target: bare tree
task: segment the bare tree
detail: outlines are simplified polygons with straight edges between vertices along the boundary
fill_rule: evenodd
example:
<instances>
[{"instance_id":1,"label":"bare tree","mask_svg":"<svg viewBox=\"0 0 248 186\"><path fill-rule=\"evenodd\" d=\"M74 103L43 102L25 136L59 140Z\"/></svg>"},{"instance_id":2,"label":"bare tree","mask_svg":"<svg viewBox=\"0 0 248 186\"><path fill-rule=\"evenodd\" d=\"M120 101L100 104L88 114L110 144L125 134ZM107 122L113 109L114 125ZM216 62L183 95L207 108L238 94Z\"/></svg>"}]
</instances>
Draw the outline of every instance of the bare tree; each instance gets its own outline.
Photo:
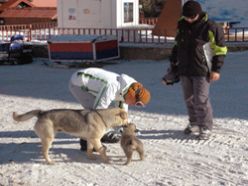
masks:
<instances>
[{"instance_id":1,"label":"bare tree","mask_svg":"<svg viewBox=\"0 0 248 186\"><path fill-rule=\"evenodd\" d=\"M159 16L160 13L163 7L164 3L167 0L140 0L139 2L141 6L141 13L142 11L145 17L155 17Z\"/></svg>"}]
</instances>

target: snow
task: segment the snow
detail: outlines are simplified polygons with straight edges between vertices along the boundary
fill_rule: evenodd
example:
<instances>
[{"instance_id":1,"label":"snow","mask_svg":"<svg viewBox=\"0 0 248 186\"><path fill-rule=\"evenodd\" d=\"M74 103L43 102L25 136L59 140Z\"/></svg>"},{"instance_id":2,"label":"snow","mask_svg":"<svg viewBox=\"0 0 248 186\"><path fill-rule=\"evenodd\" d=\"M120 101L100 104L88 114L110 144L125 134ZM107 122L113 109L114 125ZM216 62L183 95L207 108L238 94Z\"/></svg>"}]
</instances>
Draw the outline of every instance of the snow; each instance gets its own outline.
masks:
<instances>
[{"instance_id":1,"label":"snow","mask_svg":"<svg viewBox=\"0 0 248 186\"><path fill-rule=\"evenodd\" d=\"M203 10L207 12L209 14L210 18L216 21L221 22L226 22L224 21L231 22L236 22L238 23L233 26L238 27L243 27L247 26L248 22L248 18L247 20L248 15L247 4L247 0L201 0L197 0L202 6Z\"/></svg>"},{"instance_id":2,"label":"snow","mask_svg":"<svg viewBox=\"0 0 248 186\"><path fill-rule=\"evenodd\" d=\"M247 81L248 67L248 51L244 52L228 53L221 75L221 80L213 84L211 88L211 99L215 115L213 133L211 139L204 141L198 141L192 136L185 136L182 131L187 124L187 117L182 95L180 84L176 84L172 86L164 86L160 81L168 65L168 61L143 61L139 60L133 61L115 61L116 64L106 64L103 68L116 72L129 74L142 83L151 90L152 98L151 103L145 108L130 107L129 117L141 130L139 137L144 144L145 152L145 161L139 161L138 155L134 154L133 160L129 166L122 165L126 159L119 144L105 144L108 150L107 154L111 159L111 164L104 164L96 153L97 160L89 160L84 152L80 152L79 139L63 134L58 134L50 153L56 165L46 165L40 151L41 146L39 139L33 131L34 119L18 124L12 120L12 111L23 113L33 109L74 108L81 108L68 91L68 81L75 68L54 68L44 65L45 59L36 59L34 63L28 65L10 66L0 66L0 128L0 185L51 186L59 185L64 186L80 185L97 186L112 186L123 185L135 186L146 185L150 186L157 185L181 186L204 185L224 186L248 185L248 147L247 143L248 123L248 108L247 104L248 98L248 85Z\"/></svg>"}]
</instances>

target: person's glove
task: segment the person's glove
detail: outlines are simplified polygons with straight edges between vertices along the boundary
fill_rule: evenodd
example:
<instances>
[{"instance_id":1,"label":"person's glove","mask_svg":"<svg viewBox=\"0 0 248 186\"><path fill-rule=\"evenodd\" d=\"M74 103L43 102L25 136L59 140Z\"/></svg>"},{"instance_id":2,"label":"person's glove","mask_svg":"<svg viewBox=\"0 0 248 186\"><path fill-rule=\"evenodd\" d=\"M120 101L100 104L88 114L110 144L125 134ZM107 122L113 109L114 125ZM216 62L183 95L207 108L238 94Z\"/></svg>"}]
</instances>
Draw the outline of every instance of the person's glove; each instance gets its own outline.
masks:
<instances>
[{"instance_id":1,"label":"person's glove","mask_svg":"<svg viewBox=\"0 0 248 186\"><path fill-rule=\"evenodd\" d=\"M180 80L179 76L177 72L177 70L172 70L172 68L168 68L167 71L167 72L162 78L162 83L166 84L167 85L173 85L175 83L179 82Z\"/></svg>"}]
</instances>

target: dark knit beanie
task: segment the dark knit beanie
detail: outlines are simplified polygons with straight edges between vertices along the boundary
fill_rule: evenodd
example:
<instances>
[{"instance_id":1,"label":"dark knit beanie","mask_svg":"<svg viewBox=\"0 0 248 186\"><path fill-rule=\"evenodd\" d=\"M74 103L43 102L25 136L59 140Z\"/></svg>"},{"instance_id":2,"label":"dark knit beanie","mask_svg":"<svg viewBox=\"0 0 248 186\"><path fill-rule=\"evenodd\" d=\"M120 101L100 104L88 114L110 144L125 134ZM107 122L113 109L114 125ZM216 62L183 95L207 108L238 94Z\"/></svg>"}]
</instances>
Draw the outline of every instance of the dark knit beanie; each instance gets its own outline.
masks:
<instances>
[{"instance_id":1,"label":"dark knit beanie","mask_svg":"<svg viewBox=\"0 0 248 186\"><path fill-rule=\"evenodd\" d=\"M198 2L191 0L187 1L183 6L183 16L188 17L195 17L196 15L201 13L202 11L201 5Z\"/></svg>"}]
</instances>

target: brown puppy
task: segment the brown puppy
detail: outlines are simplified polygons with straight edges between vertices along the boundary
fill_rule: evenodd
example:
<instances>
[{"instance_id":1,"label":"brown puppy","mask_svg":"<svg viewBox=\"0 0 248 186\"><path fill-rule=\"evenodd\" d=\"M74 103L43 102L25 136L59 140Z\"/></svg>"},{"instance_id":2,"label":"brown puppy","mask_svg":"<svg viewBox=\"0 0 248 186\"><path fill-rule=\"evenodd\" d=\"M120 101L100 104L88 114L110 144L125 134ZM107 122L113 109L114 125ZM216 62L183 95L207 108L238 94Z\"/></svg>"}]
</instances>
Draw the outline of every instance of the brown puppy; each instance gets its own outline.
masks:
<instances>
[{"instance_id":1,"label":"brown puppy","mask_svg":"<svg viewBox=\"0 0 248 186\"><path fill-rule=\"evenodd\" d=\"M106 155L106 149L102 145L100 140L103 136L108 128L119 126L126 125L128 121L128 116L126 112L122 109L118 108L112 108L110 109L84 110L60 109L49 110L47 111L35 110L19 115L17 115L14 111L13 116L14 121L24 121L36 116L38 119L34 127L36 134L40 137L42 145L42 152L45 158L47 163L52 164L53 162L49 157L48 153L54 139L57 131L61 131L83 139L87 140L87 154L89 158L93 159L93 148L97 151L105 162L108 162L108 159Z\"/></svg>"},{"instance_id":2,"label":"brown puppy","mask_svg":"<svg viewBox=\"0 0 248 186\"><path fill-rule=\"evenodd\" d=\"M131 161L133 152L136 151L138 152L141 160L145 159L144 158L144 152L143 143L135 136L136 128L135 124L131 123L128 123L130 124L124 126L123 129L123 131L120 143L121 143L121 146L127 158L127 160L125 163L125 165L128 165Z\"/></svg>"}]
</instances>

